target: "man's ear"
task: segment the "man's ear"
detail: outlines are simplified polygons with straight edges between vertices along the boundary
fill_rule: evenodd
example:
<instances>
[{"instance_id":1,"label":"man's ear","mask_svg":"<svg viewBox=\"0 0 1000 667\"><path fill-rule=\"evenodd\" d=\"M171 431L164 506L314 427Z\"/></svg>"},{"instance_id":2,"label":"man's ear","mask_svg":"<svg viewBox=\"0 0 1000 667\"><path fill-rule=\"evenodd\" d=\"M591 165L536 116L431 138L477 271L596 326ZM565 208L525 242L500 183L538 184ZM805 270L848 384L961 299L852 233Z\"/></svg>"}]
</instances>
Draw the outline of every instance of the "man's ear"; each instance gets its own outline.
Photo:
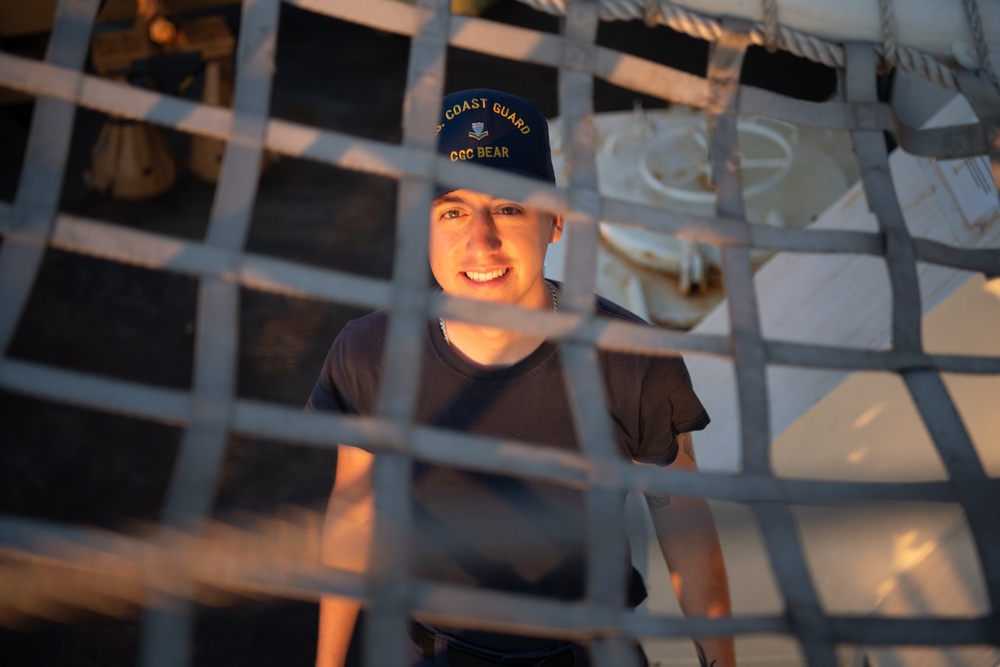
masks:
<instances>
[{"instance_id":1,"label":"man's ear","mask_svg":"<svg viewBox=\"0 0 1000 667\"><path fill-rule=\"evenodd\" d=\"M549 242L552 243L557 241L561 238L563 230L563 219L561 215L553 215L552 220L552 228Z\"/></svg>"}]
</instances>

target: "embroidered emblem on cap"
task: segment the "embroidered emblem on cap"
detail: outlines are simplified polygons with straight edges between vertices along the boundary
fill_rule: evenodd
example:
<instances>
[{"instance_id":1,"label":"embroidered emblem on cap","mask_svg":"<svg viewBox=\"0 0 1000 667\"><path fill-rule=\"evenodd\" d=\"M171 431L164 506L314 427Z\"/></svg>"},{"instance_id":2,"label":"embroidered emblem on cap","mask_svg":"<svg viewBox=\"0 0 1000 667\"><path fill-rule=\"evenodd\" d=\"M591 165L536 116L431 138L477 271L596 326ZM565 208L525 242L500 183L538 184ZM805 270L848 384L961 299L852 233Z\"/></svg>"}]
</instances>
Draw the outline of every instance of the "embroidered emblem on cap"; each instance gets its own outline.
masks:
<instances>
[{"instance_id":1,"label":"embroidered emblem on cap","mask_svg":"<svg viewBox=\"0 0 1000 667\"><path fill-rule=\"evenodd\" d=\"M487 130L484 131L484 122L473 122L471 125L473 130L469 133L469 137L477 139L477 141L489 135L489 131Z\"/></svg>"}]
</instances>

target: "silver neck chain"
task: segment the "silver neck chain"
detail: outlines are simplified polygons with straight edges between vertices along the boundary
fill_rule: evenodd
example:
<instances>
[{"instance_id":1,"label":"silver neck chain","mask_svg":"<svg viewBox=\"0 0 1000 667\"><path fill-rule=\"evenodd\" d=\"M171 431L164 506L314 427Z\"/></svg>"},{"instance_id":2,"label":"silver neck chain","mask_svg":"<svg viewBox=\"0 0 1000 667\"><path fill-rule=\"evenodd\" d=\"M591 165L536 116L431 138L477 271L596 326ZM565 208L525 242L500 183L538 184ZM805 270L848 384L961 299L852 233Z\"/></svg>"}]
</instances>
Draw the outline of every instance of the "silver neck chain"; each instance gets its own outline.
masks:
<instances>
[{"instance_id":1,"label":"silver neck chain","mask_svg":"<svg viewBox=\"0 0 1000 667\"><path fill-rule=\"evenodd\" d=\"M553 285L549 281L545 280L544 282L549 292L551 299L553 310L555 313L560 311L558 295ZM451 343L444 318L439 318L439 325L445 341L449 346Z\"/></svg>"}]
</instances>

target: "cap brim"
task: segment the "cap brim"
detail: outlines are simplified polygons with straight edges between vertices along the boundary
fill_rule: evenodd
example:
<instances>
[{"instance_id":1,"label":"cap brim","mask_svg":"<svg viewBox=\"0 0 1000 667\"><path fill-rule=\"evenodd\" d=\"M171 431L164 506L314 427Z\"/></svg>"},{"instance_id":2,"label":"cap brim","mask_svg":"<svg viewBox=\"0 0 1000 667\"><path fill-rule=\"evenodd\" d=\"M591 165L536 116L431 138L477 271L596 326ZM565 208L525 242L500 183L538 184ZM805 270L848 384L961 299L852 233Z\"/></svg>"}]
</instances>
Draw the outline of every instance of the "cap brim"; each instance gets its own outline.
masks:
<instances>
[{"instance_id":1,"label":"cap brim","mask_svg":"<svg viewBox=\"0 0 1000 667\"><path fill-rule=\"evenodd\" d=\"M526 177L554 185L556 182L554 178L549 178L532 171L509 167L499 167L491 166L491 168L513 174ZM453 188L435 184L434 197L435 199L461 188Z\"/></svg>"}]
</instances>

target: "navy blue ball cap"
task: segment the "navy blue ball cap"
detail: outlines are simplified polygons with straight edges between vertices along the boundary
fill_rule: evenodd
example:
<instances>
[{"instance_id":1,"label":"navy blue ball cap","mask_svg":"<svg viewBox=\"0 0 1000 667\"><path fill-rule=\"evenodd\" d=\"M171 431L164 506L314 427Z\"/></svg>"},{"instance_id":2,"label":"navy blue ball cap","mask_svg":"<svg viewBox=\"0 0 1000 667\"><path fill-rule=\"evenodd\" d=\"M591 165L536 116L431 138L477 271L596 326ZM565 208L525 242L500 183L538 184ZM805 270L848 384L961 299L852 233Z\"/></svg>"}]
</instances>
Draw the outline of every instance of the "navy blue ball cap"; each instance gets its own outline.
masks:
<instances>
[{"instance_id":1,"label":"navy blue ball cap","mask_svg":"<svg viewBox=\"0 0 1000 667\"><path fill-rule=\"evenodd\" d=\"M535 106L526 100L511 94L489 89L472 89L449 94L444 98L438 129L438 152L456 162L471 161L510 172L554 183L555 177L552 161L547 121Z\"/></svg>"}]
</instances>

